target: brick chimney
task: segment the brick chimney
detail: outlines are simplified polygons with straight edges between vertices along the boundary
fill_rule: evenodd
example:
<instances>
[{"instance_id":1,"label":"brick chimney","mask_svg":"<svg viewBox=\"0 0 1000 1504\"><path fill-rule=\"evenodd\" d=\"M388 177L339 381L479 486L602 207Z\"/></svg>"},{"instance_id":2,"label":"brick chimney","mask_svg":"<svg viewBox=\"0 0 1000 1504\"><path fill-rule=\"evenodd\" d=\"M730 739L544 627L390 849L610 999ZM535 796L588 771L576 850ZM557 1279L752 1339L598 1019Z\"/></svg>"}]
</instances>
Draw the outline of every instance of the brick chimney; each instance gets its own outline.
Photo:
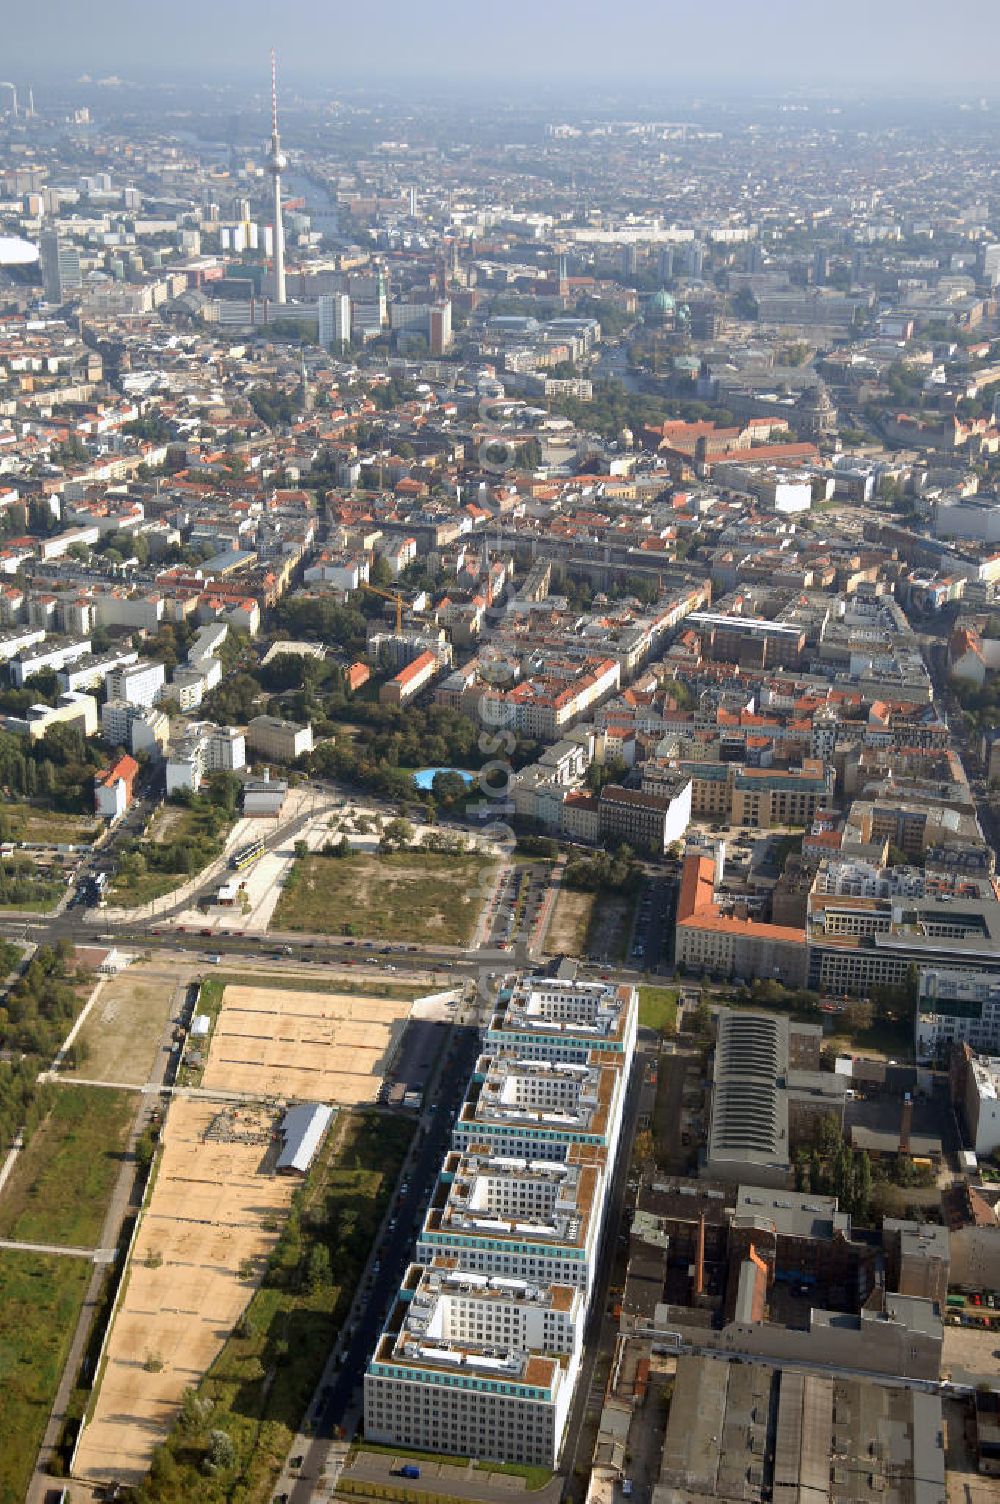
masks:
<instances>
[{"instance_id":1,"label":"brick chimney","mask_svg":"<svg viewBox=\"0 0 1000 1504\"><path fill-rule=\"evenodd\" d=\"M899 1138L899 1153L907 1155L911 1154L911 1145L913 1106L911 1093L905 1092L903 1101L901 1115Z\"/></svg>"}]
</instances>

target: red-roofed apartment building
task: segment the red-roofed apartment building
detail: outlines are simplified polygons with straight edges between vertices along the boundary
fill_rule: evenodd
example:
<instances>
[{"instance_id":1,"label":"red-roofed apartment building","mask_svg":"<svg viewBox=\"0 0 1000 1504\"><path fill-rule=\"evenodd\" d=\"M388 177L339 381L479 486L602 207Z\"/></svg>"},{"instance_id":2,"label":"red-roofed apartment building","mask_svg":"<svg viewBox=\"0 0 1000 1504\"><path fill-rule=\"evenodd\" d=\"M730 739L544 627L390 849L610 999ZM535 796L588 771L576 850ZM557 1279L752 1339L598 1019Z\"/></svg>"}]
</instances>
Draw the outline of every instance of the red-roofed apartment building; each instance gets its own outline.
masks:
<instances>
[{"instance_id":1,"label":"red-roofed apartment building","mask_svg":"<svg viewBox=\"0 0 1000 1504\"><path fill-rule=\"evenodd\" d=\"M438 657L432 652L426 651L399 672L396 676L381 687L379 697L381 704L403 705L416 695L438 672L441 666Z\"/></svg>"},{"instance_id":2,"label":"red-roofed apartment building","mask_svg":"<svg viewBox=\"0 0 1000 1504\"><path fill-rule=\"evenodd\" d=\"M138 763L127 753L115 763L95 776L94 799L96 815L112 821L120 817L132 804L134 780L138 772Z\"/></svg>"},{"instance_id":3,"label":"red-roofed apartment building","mask_svg":"<svg viewBox=\"0 0 1000 1504\"><path fill-rule=\"evenodd\" d=\"M677 909L676 928L676 964L692 974L706 973L727 978L775 978L788 986L799 987L805 984L807 961L806 932L796 927L770 924L725 911L715 892L715 860L710 856L691 854L685 858Z\"/></svg>"}]
</instances>

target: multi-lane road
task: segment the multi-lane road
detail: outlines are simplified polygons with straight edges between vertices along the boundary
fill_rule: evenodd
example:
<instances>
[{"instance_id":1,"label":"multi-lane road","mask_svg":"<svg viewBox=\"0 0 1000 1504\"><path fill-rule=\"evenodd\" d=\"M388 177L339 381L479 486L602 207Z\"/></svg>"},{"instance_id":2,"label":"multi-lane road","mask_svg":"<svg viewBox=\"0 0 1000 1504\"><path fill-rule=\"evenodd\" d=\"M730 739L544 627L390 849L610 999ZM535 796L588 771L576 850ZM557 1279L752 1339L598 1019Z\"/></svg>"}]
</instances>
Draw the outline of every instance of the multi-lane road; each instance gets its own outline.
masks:
<instances>
[{"instance_id":1,"label":"multi-lane road","mask_svg":"<svg viewBox=\"0 0 1000 1504\"><path fill-rule=\"evenodd\" d=\"M254 971L301 973L304 965L343 974L356 966L359 975L398 973L401 980L429 976L431 985L466 983L466 1003L452 1015L410 1152L358 1290L343 1337L324 1374L276 1492L299 1504L324 1495L318 1486L334 1456L339 1437L352 1435L360 1422L363 1374L413 1251L415 1236L435 1187L456 1114L481 1045L481 1033L498 973L538 963L525 938L544 900L531 869L495 905L487 941L480 947L424 946L316 934L215 932L205 925L171 923L171 911L146 920L73 906L46 917L0 920L0 934L44 944L67 938L80 945L112 945L147 951L168 950L175 958L190 960L192 975L209 974L215 960ZM629 1102L587 1337L588 1353L566 1442L565 1455L582 1461L592 1387L602 1382L597 1366L614 1336L605 1314L607 1284L622 1210L625 1174L634 1130L635 1103ZM659 929L661 892L652 884L646 919ZM148 1098L147 1112L171 1085L161 1077ZM190 896L176 906L175 918L195 902ZM639 980L638 969L619 973L623 979ZM34 1481L42 1488L50 1481L40 1472ZM271 839L289 840L288 830Z\"/></svg>"},{"instance_id":2,"label":"multi-lane road","mask_svg":"<svg viewBox=\"0 0 1000 1504\"><path fill-rule=\"evenodd\" d=\"M289 1504L305 1504L317 1495L317 1484L329 1466L332 1444L340 1437L354 1435L361 1415L363 1374L412 1256L415 1238L437 1183L441 1164L450 1142L451 1128L480 1047L480 1029L463 1025L452 1030L437 1072L436 1085L422 1115L413 1144L364 1273L336 1355L324 1375L291 1456L302 1461L277 1484L277 1495L288 1494Z\"/></svg>"}]
</instances>

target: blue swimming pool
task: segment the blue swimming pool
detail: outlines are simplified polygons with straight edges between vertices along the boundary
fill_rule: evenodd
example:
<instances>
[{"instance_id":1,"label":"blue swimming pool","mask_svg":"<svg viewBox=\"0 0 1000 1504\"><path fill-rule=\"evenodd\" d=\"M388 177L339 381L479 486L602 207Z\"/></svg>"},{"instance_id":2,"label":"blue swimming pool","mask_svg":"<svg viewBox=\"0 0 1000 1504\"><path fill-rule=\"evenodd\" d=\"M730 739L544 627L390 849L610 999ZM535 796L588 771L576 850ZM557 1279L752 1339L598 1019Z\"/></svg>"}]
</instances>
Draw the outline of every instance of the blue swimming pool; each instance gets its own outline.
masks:
<instances>
[{"instance_id":1,"label":"blue swimming pool","mask_svg":"<svg viewBox=\"0 0 1000 1504\"><path fill-rule=\"evenodd\" d=\"M430 791L433 786L434 777L439 773L451 772L456 773L465 780L468 785L475 781L474 775L464 770L455 768L437 767L419 769L413 775L416 786L423 791Z\"/></svg>"}]
</instances>

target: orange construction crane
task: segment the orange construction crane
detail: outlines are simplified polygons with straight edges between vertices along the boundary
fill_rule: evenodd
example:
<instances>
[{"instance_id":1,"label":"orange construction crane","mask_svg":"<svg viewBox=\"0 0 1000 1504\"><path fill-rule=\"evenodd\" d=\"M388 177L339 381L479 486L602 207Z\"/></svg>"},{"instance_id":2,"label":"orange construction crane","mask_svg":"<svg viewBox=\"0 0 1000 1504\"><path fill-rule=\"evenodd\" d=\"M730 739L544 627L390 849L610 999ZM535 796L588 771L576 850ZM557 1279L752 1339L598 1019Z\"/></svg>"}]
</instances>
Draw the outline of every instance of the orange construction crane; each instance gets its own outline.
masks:
<instances>
[{"instance_id":1,"label":"orange construction crane","mask_svg":"<svg viewBox=\"0 0 1000 1504\"><path fill-rule=\"evenodd\" d=\"M366 582L362 581L361 588L395 603L396 634L400 635L402 628L402 614L404 602L401 594L397 591L389 591Z\"/></svg>"}]
</instances>

